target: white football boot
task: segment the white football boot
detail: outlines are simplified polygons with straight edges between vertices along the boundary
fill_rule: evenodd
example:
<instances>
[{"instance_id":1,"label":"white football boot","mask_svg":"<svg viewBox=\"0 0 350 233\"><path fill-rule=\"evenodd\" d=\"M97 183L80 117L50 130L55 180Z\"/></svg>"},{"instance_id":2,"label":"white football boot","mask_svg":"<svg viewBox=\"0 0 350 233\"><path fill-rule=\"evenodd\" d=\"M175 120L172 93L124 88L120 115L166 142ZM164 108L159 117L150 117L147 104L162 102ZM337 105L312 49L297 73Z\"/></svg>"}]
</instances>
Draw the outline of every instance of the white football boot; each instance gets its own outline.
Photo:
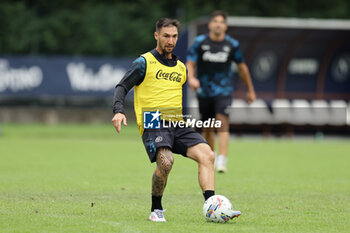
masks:
<instances>
[{"instance_id":1,"label":"white football boot","mask_svg":"<svg viewBox=\"0 0 350 233\"><path fill-rule=\"evenodd\" d=\"M151 214L149 218L150 221L157 222L166 222L166 219L164 218L164 214L163 214L166 210L155 209L155 210L151 212Z\"/></svg>"},{"instance_id":2,"label":"white football boot","mask_svg":"<svg viewBox=\"0 0 350 233\"><path fill-rule=\"evenodd\" d=\"M227 160L226 156L220 155L217 157L216 164L216 170L221 173L223 173L227 171L227 167L226 166Z\"/></svg>"},{"instance_id":3,"label":"white football boot","mask_svg":"<svg viewBox=\"0 0 350 233\"><path fill-rule=\"evenodd\" d=\"M238 218L241 214L241 212L236 210L233 210L232 214L231 215L230 219L232 219L236 217Z\"/></svg>"}]
</instances>

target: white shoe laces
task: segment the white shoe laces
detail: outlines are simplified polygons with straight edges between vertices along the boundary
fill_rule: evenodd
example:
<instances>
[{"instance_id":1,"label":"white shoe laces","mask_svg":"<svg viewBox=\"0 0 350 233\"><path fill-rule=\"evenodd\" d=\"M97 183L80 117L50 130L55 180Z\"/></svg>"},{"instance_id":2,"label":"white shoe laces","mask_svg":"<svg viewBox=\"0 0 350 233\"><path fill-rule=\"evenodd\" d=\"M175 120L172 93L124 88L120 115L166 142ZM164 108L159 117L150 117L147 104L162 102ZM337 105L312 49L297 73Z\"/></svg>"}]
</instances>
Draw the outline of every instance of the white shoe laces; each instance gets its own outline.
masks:
<instances>
[{"instance_id":1,"label":"white shoe laces","mask_svg":"<svg viewBox=\"0 0 350 233\"><path fill-rule=\"evenodd\" d=\"M163 214L166 210L155 209L154 212L157 216L157 217L161 219L164 218L164 214Z\"/></svg>"}]
</instances>

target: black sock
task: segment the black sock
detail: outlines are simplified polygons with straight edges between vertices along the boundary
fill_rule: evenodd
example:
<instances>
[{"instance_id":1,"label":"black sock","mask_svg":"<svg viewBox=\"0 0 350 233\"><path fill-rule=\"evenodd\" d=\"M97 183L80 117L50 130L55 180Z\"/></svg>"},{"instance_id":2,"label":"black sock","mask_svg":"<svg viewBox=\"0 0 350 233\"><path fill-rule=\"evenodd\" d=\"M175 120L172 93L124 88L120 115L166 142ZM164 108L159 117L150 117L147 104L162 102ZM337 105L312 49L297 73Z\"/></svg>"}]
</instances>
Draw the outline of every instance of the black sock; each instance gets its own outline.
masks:
<instances>
[{"instance_id":1,"label":"black sock","mask_svg":"<svg viewBox=\"0 0 350 233\"><path fill-rule=\"evenodd\" d=\"M151 211L155 211L153 210L158 209L163 210L161 203L162 196L156 196L152 195L152 206Z\"/></svg>"},{"instance_id":2,"label":"black sock","mask_svg":"<svg viewBox=\"0 0 350 233\"><path fill-rule=\"evenodd\" d=\"M203 194L205 201L212 196L216 195L215 194L215 191L213 190L207 190L203 192Z\"/></svg>"}]
</instances>

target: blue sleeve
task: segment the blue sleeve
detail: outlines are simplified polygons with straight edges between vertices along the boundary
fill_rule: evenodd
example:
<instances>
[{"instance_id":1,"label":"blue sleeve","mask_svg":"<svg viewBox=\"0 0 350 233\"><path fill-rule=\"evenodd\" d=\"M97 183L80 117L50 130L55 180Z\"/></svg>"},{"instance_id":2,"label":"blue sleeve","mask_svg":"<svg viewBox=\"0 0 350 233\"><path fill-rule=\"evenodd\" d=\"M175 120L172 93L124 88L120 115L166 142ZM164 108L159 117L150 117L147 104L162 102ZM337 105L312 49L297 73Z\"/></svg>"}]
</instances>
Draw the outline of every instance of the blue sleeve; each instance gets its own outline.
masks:
<instances>
[{"instance_id":1,"label":"blue sleeve","mask_svg":"<svg viewBox=\"0 0 350 233\"><path fill-rule=\"evenodd\" d=\"M206 36L205 35L201 35L197 37L196 38L193 44L188 51L188 53L186 59L188 61L190 61L197 62L198 58L198 55L201 42L205 39Z\"/></svg>"},{"instance_id":2,"label":"blue sleeve","mask_svg":"<svg viewBox=\"0 0 350 233\"><path fill-rule=\"evenodd\" d=\"M136 71L141 78L142 76L142 81L144 77L146 72L146 61L144 57L141 56L134 60L134 61L131 66L131 70L135 70L135 73ZM137 84L138 86L141 82Z\"/></svg>"},{"instance_id":3,"label":"blue sleeve","mask_svg":"<svg viewBox=\"0 0 350 233\"><path fill-rule=\"evenodd\" d=\"M146 62L145 58L141 56L135 60L134 61L118 85L121 86L122 86L127 90L125 91L129 91L133 86L141 84L144 78L146 71Z\"/></svg>"},{"instance_id":4,"label":"blue sleeve","mask_svg":"<svg viewBox=\"0 0 350 233\"><path fill-rule=\"evenodd\" d=\"M124 103L126 94L136 85L137 85L141 84L144 79L144 78L146 71L146 61L144 57L138 57L132 64L122 79L117 85L115 89L114 95L113 106L113 113L115 114L117 113L121 113L125 114L124 111Z\"/></svg>"},{"instance_id":5,"label":"blue sleeve","mask_svg":"<svg viewBox=\"0 0 350 233\"><path fill-rule=\"evenodd\" d=\"M239 42L233 38L228 36L226 36L226 38L232 45L233 49L231 50L232 52L232 59L236 64L240 64L240 63L244 62L244 60L243 55L239 46Z\"/></svg>"},{"instance_id":6,"label":"blue sleeve","mask_svg":"<svg viewBox=\"0 0 350 233\"><path fill-rule=\"evenodd\" d=\"M236 64L240 64L240 63L244 62L244 59L241 51L239 47L238 47L234 49L233 54L233 60Z\"/></svg>"}]
</instances>

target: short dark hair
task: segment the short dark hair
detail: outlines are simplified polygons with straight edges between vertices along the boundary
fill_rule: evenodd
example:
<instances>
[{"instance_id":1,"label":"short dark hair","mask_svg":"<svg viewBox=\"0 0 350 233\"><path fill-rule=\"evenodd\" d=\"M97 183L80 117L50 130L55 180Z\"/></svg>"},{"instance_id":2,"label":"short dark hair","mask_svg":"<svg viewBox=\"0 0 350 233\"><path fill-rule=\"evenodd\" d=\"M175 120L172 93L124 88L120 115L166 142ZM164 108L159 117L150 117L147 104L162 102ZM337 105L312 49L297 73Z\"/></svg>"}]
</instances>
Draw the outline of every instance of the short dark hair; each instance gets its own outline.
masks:
<instances>
[{"instance_id":1,"label":"short dark hair","mask_svg":"<svg viewBox=\"0 0 350 233\"><path fill-rule=\"evenodd\" d=\"M212 12L210 16L210 20L211 20L216 17L218 16L222 16L226 22L227 18L228 15L227 12L221 10L217 10L217 11Z\"/></svg>"},{"instance_id":2,"label":"short dark hair","mask_svg":"<svg viewBox=\"0 0 350 233\"><path fill-rule=\"evenodd\" d=\"M179 29L180 23L179 21L175 19L166 18L163 18L159 19L156 23L156 29L157 33L162 27L174 26Z\"/></svg>"}]
</instances>

